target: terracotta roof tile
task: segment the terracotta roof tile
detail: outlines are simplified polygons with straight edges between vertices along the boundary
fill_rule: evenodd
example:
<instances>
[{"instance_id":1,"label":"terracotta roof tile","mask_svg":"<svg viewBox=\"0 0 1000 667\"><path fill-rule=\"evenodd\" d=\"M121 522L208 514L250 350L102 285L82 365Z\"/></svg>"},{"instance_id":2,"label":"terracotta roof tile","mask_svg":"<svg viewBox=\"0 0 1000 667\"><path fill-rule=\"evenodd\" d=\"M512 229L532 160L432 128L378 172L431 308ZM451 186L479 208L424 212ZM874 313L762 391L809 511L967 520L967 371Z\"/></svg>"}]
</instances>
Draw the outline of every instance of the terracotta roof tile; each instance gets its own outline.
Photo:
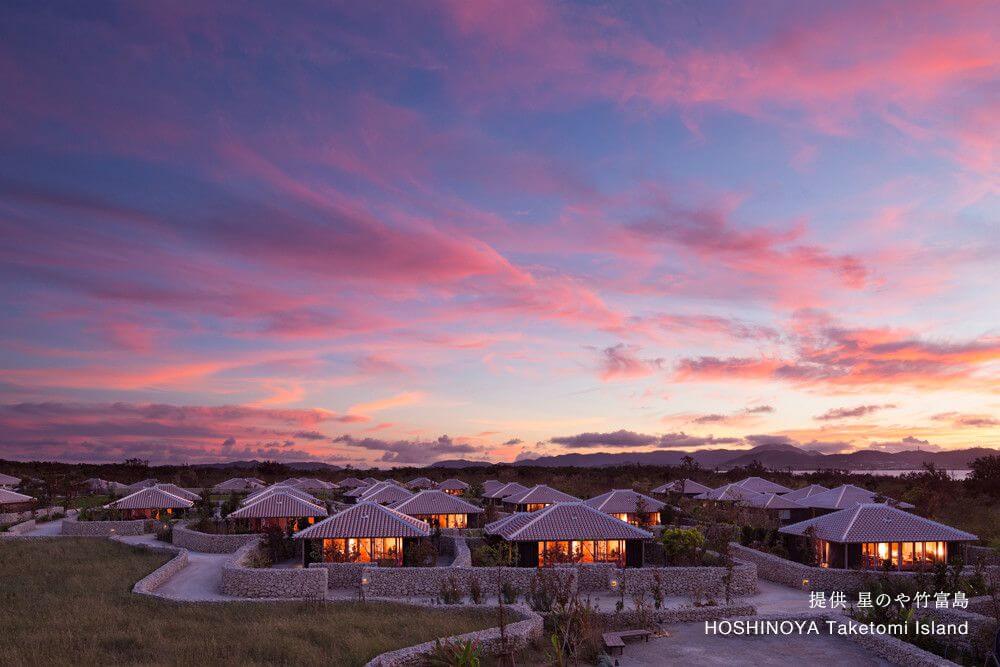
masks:
<instances>
[{"instance_id":1,"label":"terracotta roof tile","mask_svg":"<svg viewBox=\"0 0 1000 667\"><path fill-rule=\"evenodd\" d=\"M511 483L504 484L485 496L492 499L499 499L504 498L513 494L522 493L528 490L528 488L516 482L509 482Z\"/></svg>"},{"instance_id":2,"label":"terracotta roof tile","mask_svg":"<svg viewBox=\"0 0 1000 667\"><path fill-rule=\"evenodd\" d=\"M360 486L363 486L367 483L355 477L348 477L338 483L339 488L356 488Z\"/></svg>"},{"instance_id":3,"label":"terracotta roof tile","mask_svg":"<svg viewBox=\"0 0 1000 667\"><path fill-rule=\"evenodd\" d=\"M21 479L4 473L0 473L0 485L7 486L16 486L20 484Z\"/></svg>"},{"instance_id":4,"label":"terracotta roof tile","mask_svg":"<svg viewBox=\"0 0 1000 667\"><path fill-rule=\"evenodd\" d=\"M328 513L325 508L306 501L288 492L277 491L270 493L264 494L255 501L240 508L229 514L227 518L290 518L313 517L326 517Z\"/></svg>"},{"instance_id":5,"label":"terracotta roof tile","mask_svg":"<svg viewBox=\"0 0 1000 667\"><path fill-rule=\"evenodd\" d=\"M808 486L793 490L790 492L782 494L784 498L793 500L799 502L811 496L828 491L830 490L822 485L812 484Z\"/></svg>"},{"instance_id":6,"label":"terracotta roof tile","mask_svg":"<svg viewBox=\"0 0 1000 667\"><path fill-rule=\"evenodd\" d=\"M418 520L385 506L369 502L360 502L298 533L293 537L307 539L321 539L373 537L426 537L430 535L430 527L426 522Z\"/></svg>"},{"instance_id":7,"label":"terracotta roof tile","mask_svg":"<svg viewBox=\"0 0 1000 667\"><path fill-rule=\"evenodd\" d=\"M756 476L752 476L735 483L735 486L757 493L774 493L781 494L790 492L792 490L787 487Z\"/></svg>"},{"instance_id":8,"label":"terracotta roof tile","mask_svg":"<svg viewBox=\"0 0 1000 667\"><path fill-rule=\"evenodd\" d=\"M461 480L454 478L449 478L438 484L437 488L441 490L459 490L463 491L469 489L469 484Z\"/></svg>"},{"instance_id":9,"label":"terracotta roof tile","mask_svg":"<svg viewBox=\"0 0 1000 667\"><path fill-rule=\"evenodd\" d=\"M645 512L658 512L665 506L663 502L630 489L615 489L585 501L584 503L600 511L610 514L635 513L640 498L645 504Z\"/></svg>"},{"instance_id":10,"label":"terracotta roof tile","mask_svg":"<svg viewBox=\"0 0 1000 667\"><path fill-rule=\"evenodd\" d=\"M319 505L322 504L320 500L305 491L293 486L282 484L276 484L250 494L242 501L241 505L248 505L260 499L266 495L278 492L288 493L297 497L304 501Z\"/></svg>"},{"instance_id":11,"label":"terracotta roof tile","mask_svg":"<svg viewBox=\"0 0 1000 667\"><path fill-rule=\"evenodd\" d=\"M563 502L579 502L580 499L546 485L537 485L523 492L504 497L503 502L513 504L549 504Z\"/></svg>"},{"instance_id":12,"label":"terracotta roof tile","mask_svg":"<svg viewBox=\"0 0 1000 667\"><path fill-rule=\"evenodd\" d=\"M662 485L656 488L652 489L652 493L666 494L668 493L691 494L697 494L709 492L711 488L690 479L684 479L682 480L676 480Z\"/></svg>"},{"instance_id":13,"label":"terracotta roof tile","mask_svg":"<svg viewBox=\"0 0 1000 667\"><path fill-rule=\"evenodd\" d=\"M244 478L239 477L232 478L221 483L212 488L213 491L222 492L242 492L251 491L263 488L264 484L253 478Z\"/></svg>"},{"instance_id":14,"label":"terracotta roof tile","mask_svg":"<svg viewBox=\"0 0 1000 667\"><path fill-rule=\"evenodd\" d=\"M816 538L840 543L928 541L974 541L977 536L885 504L863 503L819 517L800 522L781 528L779 532L802 536L809 527L814 527Z\"/></svg>"},{"instance_id":15,"label":"terracotta roof tile","mask_svg":"<svg viewBox=\"0 0 1000 667\"><path fill-rule=\"evenodd\" d=\"M517 513L487 525L485 529L486 534L496 535L508 541L573 540L598 539L651 539L652 534L595 509L581 502L555 504L534 512Z\"/></svg>"},{"instance_id":16,"label":"terracotta roof tile","mask_svg":"<svg viewBox=\"0 0 1000 667\"><path fill-rule=\"evenodd\" d=\"M5 489L0 489L0 505L25 503L35 501L36 499L30 496Z\"/></svg>"},{"instance_id":17,"label":"terracotta roof tile","mask_svg":"<svg viewBox=\"0 0 1000 667\"><path fill-rule=\"evenodd\" d=\"M360 497L361 500L386 504L390 504L397 503L412 496L411 492L395 484L388 482L382 482L368 488Z\"/></svg>"},{"instance_id":18,"label":"terracotta roof tile","mask_svg":"<svg viewBox=\"0 0 1000 667\"><path fill-rule=\"evenodd\" d=\"M439 490L423 490L413 496L393 505L394 509L408 515L459 514L475 514L483 512L483 509L459 497L451 495Z\"/></svg>"},{"instance_id":19,"label":"terracotta roof tile","mask_svg":"<svg viewBox=\"0 0 1000 667\"><path fill-rule=\"evenodd\" d=\"M744 502L760 494L738 487L734 484L728 484L694 497L698 499L712 500L726 502Z\"/></svg>"},{"instance_id":20,"label":"terracotta roof tile","mask_svg":"<svg viewBox=\"0 0 1000 667\"><path fill-rule=\"evenodd\" d=\"M850 484L840 486L825 492L817 493L799 501L803 506L820 509L846 509L860 503L873 503L878 495L874 492ZM901 502L885 497L886 501L903 508L914 508L911 504Z\"/></svg>"},{"instance_id":21,"label":"terracotta roof tile","mask_svg":"<svg viewBox=\"0 0 1000 667\"><path fill-rule=\"evenodd\" d=\"M107 507L123 510L132 509L185 509L194 506L192 501L176 496L162 489L154 487L147 487L108 504Z\"/></svg>"},{"instance_id":22,"label":"terracotta roof tile","mask_svg":"<svg viewBox=\"0 0 1000 667\"><path fill-rule=\"evenodd\" d=\"M757 494L747 499L745 503L749 506L764 509L774 510L797 509L803 509L803 506L794 500L787 499L784 495L780 495L772 493L764 493L762 494Z\"/></svg>"},{"instance_id":23,"label":"terracotta roof tile","mask_svg":"<svg viewBox=\"0 0 1000 667\"><path fill-rule=\"evenodd\" d=\"M406 486L411 489L429 489L434 486L434 482L426 477L418 477L407 482Z\"/></svg>"},{"instance_id":24,"label":"terracotta roof tile","mask_svg":"<svg viewBox=\"0 0 1000 667\"><path fill-rule=\"evenodd\" d=\"M155 487L182 498L193 501L201 500L201 496L193 492L189 491L171 483L157 483Z\"/></svg>"}]
</instances>

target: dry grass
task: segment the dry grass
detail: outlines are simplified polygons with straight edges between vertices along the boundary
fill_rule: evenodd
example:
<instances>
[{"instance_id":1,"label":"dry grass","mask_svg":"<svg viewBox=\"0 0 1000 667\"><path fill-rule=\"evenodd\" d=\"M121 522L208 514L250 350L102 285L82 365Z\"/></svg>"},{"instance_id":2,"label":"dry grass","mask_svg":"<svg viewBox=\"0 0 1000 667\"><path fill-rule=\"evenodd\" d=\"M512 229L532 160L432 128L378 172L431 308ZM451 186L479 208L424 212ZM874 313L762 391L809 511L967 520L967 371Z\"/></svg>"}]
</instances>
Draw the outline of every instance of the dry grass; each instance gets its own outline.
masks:
<instances>
[{"instance_id":1,"label":"dry grass","mask_svg":"<svg viewBox=\"0 0 1000 667\"><path fill-rule=\"evenodd\" d=\"M382 652L445 636L481 629L495 625L491 613L465 609L423 609L405 605L345 603L277 603L180 604L131 594L133 584L168 559L163 556L101 539L61 539L0 542L0 665L68 665L147 664L192 665L360 665Z\"/></svg>"}]
</instances>

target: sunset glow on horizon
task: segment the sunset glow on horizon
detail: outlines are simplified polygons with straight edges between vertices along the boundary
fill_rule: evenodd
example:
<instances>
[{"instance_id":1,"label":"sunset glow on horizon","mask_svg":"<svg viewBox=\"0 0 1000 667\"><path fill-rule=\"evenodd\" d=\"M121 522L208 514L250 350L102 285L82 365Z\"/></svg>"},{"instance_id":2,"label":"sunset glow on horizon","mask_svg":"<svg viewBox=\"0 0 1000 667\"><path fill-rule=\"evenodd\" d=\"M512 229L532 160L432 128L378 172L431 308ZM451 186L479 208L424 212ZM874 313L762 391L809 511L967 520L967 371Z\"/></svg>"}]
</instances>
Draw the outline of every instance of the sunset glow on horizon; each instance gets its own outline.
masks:
<instances>
[{"instance_id":1,"label":"sunset glow on horizon","mask_svg":"<svg viewBox=\"0 0 1000 667\"><path fill-rule=\"evenodd\" d=\"M137 456L155 463L264 459L389 466L457 459L508 461L551 454L746 447L777 441L824 453L1000 447L1000 225L996 152L1000 126L999 4L990 2L694 3L453 2L414 3L226 3L16 3L0 8L0 231L0 459L108 462Z\"/></svg>"}]
</instances>

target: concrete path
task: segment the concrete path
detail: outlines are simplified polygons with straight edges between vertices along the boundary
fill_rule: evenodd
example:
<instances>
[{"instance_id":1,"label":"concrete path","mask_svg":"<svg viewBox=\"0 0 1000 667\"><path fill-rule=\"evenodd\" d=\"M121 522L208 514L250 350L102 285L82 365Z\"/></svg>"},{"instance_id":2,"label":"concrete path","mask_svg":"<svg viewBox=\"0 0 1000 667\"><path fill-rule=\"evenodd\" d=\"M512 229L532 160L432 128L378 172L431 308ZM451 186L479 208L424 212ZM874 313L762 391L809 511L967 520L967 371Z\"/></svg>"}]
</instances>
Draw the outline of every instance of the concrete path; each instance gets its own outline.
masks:
<instances>
[{"instance_id":1,"label":"concrete path","mask_svg":"<svg viewBox=\"0 0 1000 667\"><path fill-rule=\"evenodd\" d=\"M821 614L827 611L823 609L809 610L809 592L765 581L761 580L757 583L759 591L755 596L736 597L732 600L734 604L752 604L759 614L792 613L796 614L809 613ZM615 609L621 595L604 590L604 592L588 594L592 602L601 610L607 611ZM692 602L689 596L668 596L663 602L663 609L672 609L692 606ZM635 609L635 601L626 593L624 603L626 609ZM715 601L719 604L724 604L724 596L714 596ZM647 595L645 601L646 605L651 607L653 603L652 598Z\"/></svg>"},{"instance_id":2,"label":"concrete path","mask_svg":"<svg viewBox=\"0 0 1000 667\"><path fill-rule=\"evenodd\" d=\"M872 654L858 644L846 638L826 634L810 635L730 636L706 634L704 623L688 623L667 627L670 636L652 639L648 642L627 644L621 657L617 658L620 667L649 667L665 665L697 665L701 667L730 667L734 665L751 665L759 667L813 664L817 665L836 664L870 667L884 667L892 664Z\"/></svg>"},{"instance_id":3,"label":"concrete path","mask_svg":"<svg viewBox=\"0 0 1000 667\"><path fill-rule=\"evenodd\" d=\"M187 566L172 577L154 592L159 596L180 601L233 601L233 598L220 593L222 567L232 554L209 554L197 552L189 552L189 562Z\"/></svg>"},{"instance_id":4,"label":"concrete path","mask_svg":"<svg viewBox=\"0 0 1000 667\"><path fill-rule=\"evenodd\" d=\"M38 524L36 522L36 528L24 534L27 536L42 536L55 537L61 535L62 519L58 519Z\"/></svg>"}]
</instances>

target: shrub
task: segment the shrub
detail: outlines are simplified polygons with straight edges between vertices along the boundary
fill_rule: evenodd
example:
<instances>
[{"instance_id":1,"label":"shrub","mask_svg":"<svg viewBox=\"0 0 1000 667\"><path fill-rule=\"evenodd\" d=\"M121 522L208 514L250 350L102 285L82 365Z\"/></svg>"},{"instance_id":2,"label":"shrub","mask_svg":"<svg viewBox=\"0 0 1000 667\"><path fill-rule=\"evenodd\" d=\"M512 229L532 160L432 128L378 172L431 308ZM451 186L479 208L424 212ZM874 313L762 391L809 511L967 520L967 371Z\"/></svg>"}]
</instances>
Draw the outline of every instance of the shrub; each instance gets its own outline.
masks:
<instances>
[{"instance_id":1,"label":"shrub","mask_svg":"<svg viewBox=\"0 0 1000 667\"><path fill-rule=\"evenodd\" d=\"M173 524L163 524L156 529L156 540L172 544L173 528Z\"/></svg>"},{"instance_id":2,"label":"shrub","mask_svg":"<svg viewBox=\"0 0 1000 667\"><path fill-rule=\"evenodd\" d=\"M274 561L270 558L269 554L259 548L251 551L247 556L244 562L244 566L250 568L268 568L272 566Z\"/></svg>"},{"instance_id":3,"label":"shrub","mask_svg":"<svg viewBox=\"0 0 1000 667\"><path fill-rule=\"evenodd\" d=\"M455 575L450 575L441 583L439 595L439 600L445 604L460 604L464 598L464 593Z\"/></svg>"},{"instance_id":4,"label":"shrub","mask_svg":"<svg viewBox=\"0 0 1000 667\"><path fill-rule=\"evenodd\" d=\"M698 560L698 553L705 543L705 538L700 531L695 529L673 528L664 530L661 539L664 549L664 555L668 565L678 565L695 564Z\"/></svg>"},{"instance_id":5,"label":"shrub","mask_svg":"<svg viewBox=\"0 0 1000 667\"><path fill-rule=\"evenodd\" d=\"M483 599L483 594L481 586L477 577L473 576L470 580L469 585L469 596L471 601L475 604L481 604Z\"/></svg>"},{"instance_id":6,"label":"shrub","mask_svg":"<svg viewBox=\"0 0 1000 667\"><path fill-rule=\"evenodd\" d=\"M504 581L501 585L501 594L505 603L508 604L512 604L516 603L520 595L519 589L510 581Z\"/></svg>"},{"instance_id":7,"label":"shrub","mask_svg":"<svg viewBox=\"0 0 1000 667\"><path fill-rule=\"evenodd\" d=\"M288 559L293 556L295 546L293 541L279 527L270 527L264 535L263 547L272 563Z\"/></svg>"},{"instance_id":8,"label":"shrub","mask_svg":"<svg viewBox=\"0 0 1000 667\"><path fill-rule=\"evenodd\" d=\"M438 638L435 645L435 650L427 659L427 665L446 667L477 667L481 664L480 649L478 642L471 640L463 642L443 642Z\"/></svg>"},{"instance_id":9,"label":"shrub","mask_svg":"<svg viewBox=\"0 0 1000 667\"><path fill-rule=\"evenodd\" d=\"M565 607L572 595L572 579L568 576L561 576L560 572L549 570L539 570L531 580L527 594L526 599L532 609L539 612L548 613L559 607Z\"/></svg>"},{"instance_id":10,"label":"shrub","mask_svg":"<svg viewBox=\"0 0 1000 667\"><path fill-rule=\"evenodd\" d=\"M416 545L404 553L404 565L422 567L432 567L437 564L438 552L433 543L428 539L421 539Z\"/></svg>"}]
</instances>

